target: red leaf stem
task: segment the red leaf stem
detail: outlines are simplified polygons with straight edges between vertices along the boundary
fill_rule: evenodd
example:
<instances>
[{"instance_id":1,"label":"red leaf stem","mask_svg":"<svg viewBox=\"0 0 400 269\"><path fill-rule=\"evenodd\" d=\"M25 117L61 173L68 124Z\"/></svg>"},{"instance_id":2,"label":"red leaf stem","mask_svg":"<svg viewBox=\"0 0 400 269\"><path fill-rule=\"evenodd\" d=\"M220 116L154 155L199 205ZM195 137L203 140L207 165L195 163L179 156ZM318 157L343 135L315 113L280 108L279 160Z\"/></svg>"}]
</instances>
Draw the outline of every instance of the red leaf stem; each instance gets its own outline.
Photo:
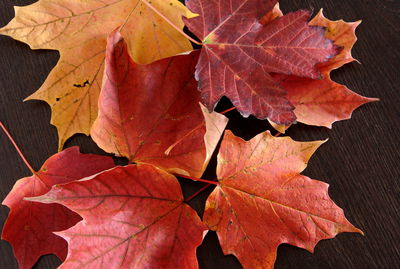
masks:
<instances>
[{"instance_id":1,"label":"red leaf stem","mask_svg":"<svg viewBox=\"0 0 400 269\"><path fill-rule=\"evenodd\" d=\"M185 199L185 202L189 202L196 197L205 190L209 187L213 185L211 184L207 184L197 191L192 195Z\"/></svg>"},{"instance_id":2,"label":"red leaf stem","mask_svg":"<svg viewBox=\"0 0 400 269\"><path fill-rule=\"evenodd\" d=\"M36 173L36 172L29 163L16 143L10 134L7 130L5 126L4 126L2 122L0 122L0 126L11 142L18 153L20 157L23 161L27 167L32 173L34 176Z\"/></svg>"},{"instance_id":3,"label":"red leaf stem","mask_svg":"<svg viewBox=\"0 0 400 269\"><path fill-rule=\"evenodd\" d=\"M215 185L219 185L218 182L214 181L207 180L193 177L188 176L179 174L174 174L177 176L183 178L190 179L194 181L197 181L206 183Z\"/></svg>"}]
</instances>

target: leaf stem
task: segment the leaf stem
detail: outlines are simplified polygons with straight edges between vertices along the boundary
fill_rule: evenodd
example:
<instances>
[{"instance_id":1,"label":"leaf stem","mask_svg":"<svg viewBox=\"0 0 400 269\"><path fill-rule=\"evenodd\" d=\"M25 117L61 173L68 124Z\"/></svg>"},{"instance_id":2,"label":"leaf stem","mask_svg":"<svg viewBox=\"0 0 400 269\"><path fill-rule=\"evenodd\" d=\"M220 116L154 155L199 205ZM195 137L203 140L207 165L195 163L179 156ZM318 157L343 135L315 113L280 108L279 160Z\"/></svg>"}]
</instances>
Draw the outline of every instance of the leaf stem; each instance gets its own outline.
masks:
<instances>
[{"instance_id":1,"label":"leaf stem","mask_svg":"<svg viewBox=\"0 0 400 269\"><path fill-rule=\"evenodd\" d=\"M197 191L192 195L185 199L185 202L189 202L197 196L202 192L208 188L209 187L213 185L211 184L207 184Z\"/></svg>"},{"instance_id":2,"label":"leaf stem","mask_svg":"<svg viewBox=\"0 0 400 269\"><path fill-rule=\"evenodd\" d=\"M36 172L29 163L16 143L1 121L0 122L0 126L11 142L18 153L20 157L23 161L27 167L32 173L34 176L36 173Z\"/></svg>"},{"instance_id":3,"label":"leaf stem","mask_svg":"<svg viewBox=\"0 0 400 269\"><path fill-rule=\"evenodd\" d=\"M176 30L184 36L189 40L194 43L198 45L202 45L202 43L192 38L188 35L181 29L175 25L172 21L165 16L159 11L150 3L146 0L141 0L142 4L143 3L157 14L162 18Z\"/></svg>"},{"instance_id":4,"label":"leaf stem","mask_svg":"<svg viewBox=\"0 0 400 269\"><path fill-rule=\"evenodd\" d=\"M232 107L224 111L220 112L220 114L225 114L231 111L236 109L236 107Z\"/></svg>"},{"instance_id":5,"label":"leaf stem","mask_svg":"<svg viewBox=\"0 0 400 269\"><path fill-rule=\"evenodd\" d=\"M214 185L218 185L218 182L214 181L207 180L193 177L188 176L179 174L174 174L177 176L183 178L190 179L194 181L197 181L206 183Z\"/></svg>"}]
</instances>

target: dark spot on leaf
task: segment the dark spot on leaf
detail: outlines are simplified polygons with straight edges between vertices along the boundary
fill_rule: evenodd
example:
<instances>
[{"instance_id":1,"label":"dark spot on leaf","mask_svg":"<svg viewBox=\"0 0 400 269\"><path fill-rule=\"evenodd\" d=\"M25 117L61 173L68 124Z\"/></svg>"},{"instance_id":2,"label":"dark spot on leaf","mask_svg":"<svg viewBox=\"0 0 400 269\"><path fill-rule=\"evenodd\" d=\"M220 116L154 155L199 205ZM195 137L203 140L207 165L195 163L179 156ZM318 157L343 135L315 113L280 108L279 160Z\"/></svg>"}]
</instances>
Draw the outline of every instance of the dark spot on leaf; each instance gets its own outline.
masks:
<instances>
[{"instance_id":1,"label":"dark spot on leaf","mask_svg":"<svg viewBox=\"0 0 400 269\"><path fill-rule=\"evenodd\" d=\"M73 84L74 87L80 88L84 87L88 85L90 85L90 84L89 80L87 80L81 84Z\"/></svg>"}]
</instances>

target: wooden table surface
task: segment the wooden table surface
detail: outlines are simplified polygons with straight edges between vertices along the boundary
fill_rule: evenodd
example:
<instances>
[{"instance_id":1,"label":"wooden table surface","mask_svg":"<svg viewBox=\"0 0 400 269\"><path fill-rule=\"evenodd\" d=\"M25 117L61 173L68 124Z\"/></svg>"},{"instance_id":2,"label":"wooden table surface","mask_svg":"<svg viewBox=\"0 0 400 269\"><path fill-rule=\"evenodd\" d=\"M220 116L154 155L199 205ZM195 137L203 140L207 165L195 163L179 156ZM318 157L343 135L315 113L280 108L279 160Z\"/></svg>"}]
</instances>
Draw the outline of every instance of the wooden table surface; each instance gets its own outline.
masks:
<instances>
[{"instance_id":1,"label":"wooden table surface","mask_svg":"<svg viewBox=\"0 0 400 269\"><path fill-rule=\"evenodd\" d=\"M365 232L365 236L354 234L342 234L333 239L319 242L313 254L301 249L287 245L279 246L276 268L400 268L399 240L400 191L399 185L400 173L399 137L400 133L400 69L400 29L399 24L400 0L299 0L295 1L281 0L281 7L286 12L304 8L314 8L314 13L323 7L328 18L350 21L364 20L357 32L359 40L352 53L362 64L353 63L333 72L333 79L348 86L352 90L366 96L381 98L380 102L365 105L354 113L351 120L334 124L333 130L307 126L299 124L291 128L287 135L298 140L330 139L315 155L303 174L330 183L330 196L345 212L350 221ZM0 120L5 124L33 167L38 170L46 159L57 152L56 128L50 125L50 109L44 102L34 101L23 103L23 99L39 88L59 58L56 51L33 51L26 45L0 35ZM31 175L4 134L0 132L0 200L4 199L17 179ZM210 232L198 250L199 268L241 268L235 257L223 255L215 233ZM270 127L267 123L253 119L243 119L235 112L231 112L229 128L247 140ZM14 16L13 5L25 5L36 1L32 0L1 0L0 25L4 25ZM10 245L4 241L0 241L0 268L18 268ZM104 154L88 137L77 135L68 141L66 147L79 144L82 152ZM60 263L57 257L49 255L41 259L35 268L56 268ZM200 213L209 192L205 192L191 203ZM184 182L183 186L185 194L189 194L202 185ZM2 205L0 212L0 224L4 225L9 209ZM203 178L212 179L215 175L211 167Z\"/></svg>"}]
</instances>

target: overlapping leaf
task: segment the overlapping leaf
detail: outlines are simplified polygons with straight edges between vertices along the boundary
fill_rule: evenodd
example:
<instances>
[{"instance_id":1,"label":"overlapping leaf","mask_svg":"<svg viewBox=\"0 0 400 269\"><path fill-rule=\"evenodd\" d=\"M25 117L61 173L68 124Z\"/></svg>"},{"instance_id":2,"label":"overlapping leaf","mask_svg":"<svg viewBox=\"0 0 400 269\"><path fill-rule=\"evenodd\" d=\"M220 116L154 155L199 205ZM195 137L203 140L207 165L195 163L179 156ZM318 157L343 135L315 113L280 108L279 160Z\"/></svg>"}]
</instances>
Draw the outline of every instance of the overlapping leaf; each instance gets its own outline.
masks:
<instances>
[{"instance_id":1,"label":"overlapping leaf","mask_svg":"<svg viewBox=\"0 0 400 269\"><path fill-rule=\"evenodd\" d=\"M199 89L201 90L203 102L211 111L222 96L227 96L241 113L245 116L252 114L261 119L267 118L279 124L287 125L295 120L292 106L286 97L286 91L268 74L272 72L303 77L317 78L321 75L315 65L324 61L337 54L337 49L325 36L322 28L308 26L309 11L300 11L291 13L271 21L265 25L265 19L263 15L273 10L277 0L269 0L223 1L191 0L186 4L191 10L200 16L184 20L190 30L203 41L203 46L196 72L196 77L199 81Z\"/></svg>"},{"instance_id":2,"label":"overlapping leaf","mask_svg":"<svg viewBox=\"0 0 400 269\"><path fill-rule=\"evenodd\" d=\"M194 68L198 58L198 52L168 58L146 65L135 64L129 56L126 45L119 33L115 32L110 35L107 48L106 67L105 77L99 101L99 115L93 126L91 133L93 139L105 151L126 157L132 162L141 162L150 163L170 171L200 177L207 165L223 131L227 123L226 117L215 112L211 113L201 109L199 103L199 93L196 89L197 83L193 76Z\"/></svg>"},{"instance_id":3,"label":"overlapping leaf","mask_svg":"<svg viewBox=\"0 0 400 269\"><path fill-rule=\"evenodd\" d=\"M29 197L42 195L48 192L52 186L73 181L99 172L110 168L114 166L113 160L108 157L85 154L81 154L76 146L65 150L51 157L45 162L40 170L32 176L18 180L13 188L2 204L8 206L11 210L2 232L2 239L9 241L12 244L15 256L18 261L20 269L26 269L31 268L42 255L49 254L56 254L61 260L65 259L67 252L67 243L60 237L53 234L53 232L67 229L71 227L81 219L78 215L63 206L56 204L41 204L23 200L25 197Z\"/></svg>"},{"instance_id":4,"label":"overlapping leaf","mask_svg":"<svg viewBox=\"0 0 400 269\"><path fill-rule=\"evenodd\" d=\"M55 202L65 206L81 215L84 219L73 227L65 231L57 233L68 241L69 251L67 258L60 268L197 268L196 249L202 242L203 232L207 229L194 210L187 205L183 203L183 198L178 181L171 175L150 165L131 165L124 167L118 167L97 175L89 179L53 187L51 191L45 195L33 200L49 203Z\"/></svg>"},{"instance_id":5,"label":"overlapping leaf","mask_svg":"<svg viewBox=\"0 0 400 269\"><path fill-rule=\"evenodd\" d=\"M304 170L309 159L314 152L323 142L296 142L288 138L275 138L268 132L260 134L248 142L242 140L228 131L224 137L218 157L217 173L219 184L207 200L204 220L211 230L216 230L223 250L225 254L234 254L245 268L273 268L278 246L284 242L312 251L319 240L331 238L341 232L361 232L347 221L341 209L335 205L328 195L328 185L322 182L313 180L299 173Z\"/></svg>"},{"instance_id":6,"label":"overlapping leaf","mask_svg":"<svg viewBox=\"0 0 400 269\"><path fill-rule=\"evenodd\" d=\"M305 79L291 76L281 80L281 84L288 90L288 99L292 102L295 107L294 111L298 119L298 121L309 125L322 126L331 128L333 123L337 121L348 119L351 117L353 111L360 106L366 103L378 100L376 99L363 97L353 92L343 85L335 82L329 79L315 80Z\"/></svg>"},{"instance_id":7,"label":"overlapping leaf","mask_svg":"<svg viewBox=\"0 0 400 269\"><path fill-rule=\"evenodd\" d=\"M325 37L335 42L334 43L342 48L341 52L337 55L325 63L319 64L319 68L321 72L328 73L335 69L339 68L345 64L356 61L352 56L351 51L353 47L357 40L357 38L355 34L356 28L360 25L361 21L353 22L346 22L342 20L332 21L326 18L323 14L322 8L317 15L308 23L312 26L318 26L326 28L325 33Z\"/></svg>"},{"instance_id":8,"label":"overlapping leaf","mask_svg":"<svg viewBox=\"0 0 400 269\"><path fill-rule=\"evenodd\" d=\"M51 107L53 113L51 123L57 127L59 138L59 144L60 150L67 138L76 133L89 134L90 128L97 115L97 100L102 79L104 56L107 36L118 26L128 42L130 51L136 62L147 63L182 52L190 50L191 46L188 40L184 37L154 11L155 9L178 27L183 28L182 16L190 17L195 16L177 0L157 0L153 1L143 0L106 0L102 1L92 0L79 1L69 0L42 0L25 7L15 7L16 16L8 25L0 29L0 34L5 34L30 45L31 49L54 49L60 51L60 60L40 89L27 99L37 99L46 101Z\"/></svg>"},{"instance_id":9,"label":"overlapping leaf","mask_svg":"<svg viewBox=\"0 0 400 269\"><path fill-rule=\"evenodd\" d=\"M377 101L377 99L363 97L351 91L345 86L335 82L330 79L330 72L348 63L355 61L351 53L352 48L357 40L355 31L360 22L347 23L342 20L336 21L332 21L325 18L321 10L316 17L311 20L309 24L313 26L319 26L326 27L325 36L342 48L341 52L327 62L317 65L324 76L322 80L316 80L303 78L292 76L275 76L275 78L288 92L288 98L295 108L294 112L298 121L310 125L322 126L330 128L334 122L341 120L349 119L353 111L360 106L368 102ZM284 133L285 126L276 126L280 131Z\"/></svg>"}]
</instances>

